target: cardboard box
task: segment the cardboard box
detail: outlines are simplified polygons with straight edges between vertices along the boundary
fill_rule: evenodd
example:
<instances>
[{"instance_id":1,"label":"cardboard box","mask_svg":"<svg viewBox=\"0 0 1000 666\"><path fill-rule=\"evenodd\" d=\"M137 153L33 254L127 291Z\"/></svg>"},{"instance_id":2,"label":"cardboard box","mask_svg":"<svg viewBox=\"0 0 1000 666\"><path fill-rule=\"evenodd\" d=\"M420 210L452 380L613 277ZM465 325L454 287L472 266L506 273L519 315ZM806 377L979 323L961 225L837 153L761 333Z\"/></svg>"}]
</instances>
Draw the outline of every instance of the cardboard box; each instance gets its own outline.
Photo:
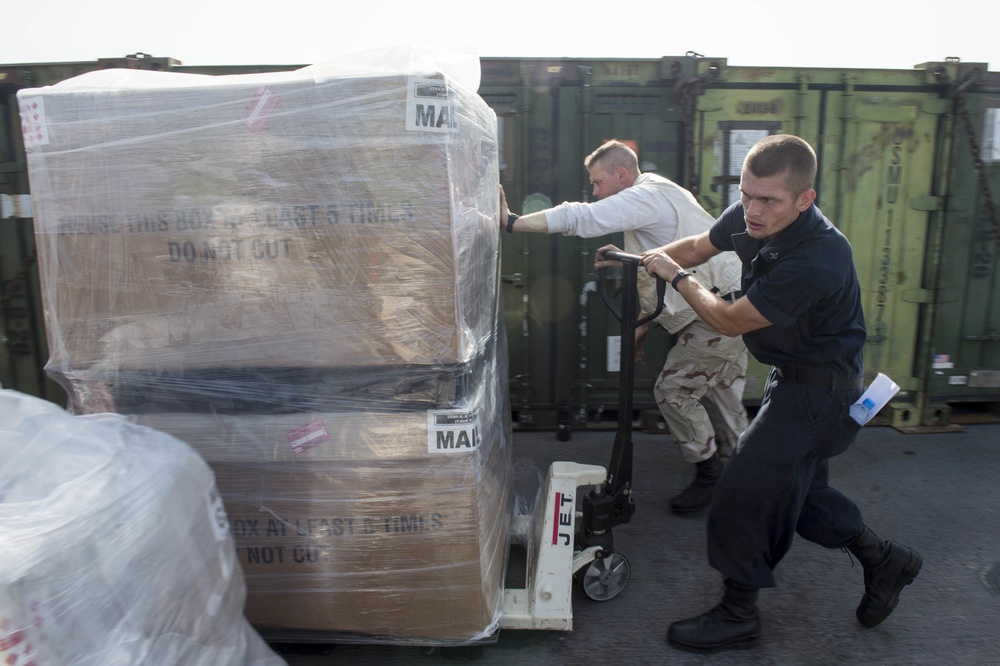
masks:
<instances>
[{"instance_id":1,"label":"cardboard box","mask_svg":"<svg viewBox=\"0 0 1000 666\"><path fill-rule=\"evenodd\" d=\"M496 319L498 179L495 115L482 99L439 74L326 77L307 68L291 73L218 77L157 72L95 72L45 88L20 91L19 104L36 106L41 139L27 147L51 357L47 369L56 376L91 370L174 370L184 368L382 366L465 362L471 358Z\"/></svg>"},{"instance_id":2,"label":"cardboard box","mask_svg":"<svg viewBox=\"0 0 1000 666\"><path fill-rule=\"evenodd\" d=\"M410 642L436 645L474 641L489 637L499 627L510 518L509 466L499 461L500 449L496 447L483 461L470 454L433 460L327 462L254 464L213 463L248 588L246 616L264 636L316 632L340 640Z\"/></svg>"},{"instance_id":3,"label":"cardboard box","mask_svg":"<svg viewBox=\"0 0 1000 666\"><path fill-rule=\"evenodd\" d=\"M358 409L353 411L270 414L147 413L131 415L137 423L172 435L196 448L214 470L248 588L247 617L267 636L312 635L359 641L401 641L440 644L468 642L490 636L498 626L510 529L512 493L509 409L498 372L506 366L488 363L480 385L460 407L401 410Z\"/></svg>"}]
</instances>

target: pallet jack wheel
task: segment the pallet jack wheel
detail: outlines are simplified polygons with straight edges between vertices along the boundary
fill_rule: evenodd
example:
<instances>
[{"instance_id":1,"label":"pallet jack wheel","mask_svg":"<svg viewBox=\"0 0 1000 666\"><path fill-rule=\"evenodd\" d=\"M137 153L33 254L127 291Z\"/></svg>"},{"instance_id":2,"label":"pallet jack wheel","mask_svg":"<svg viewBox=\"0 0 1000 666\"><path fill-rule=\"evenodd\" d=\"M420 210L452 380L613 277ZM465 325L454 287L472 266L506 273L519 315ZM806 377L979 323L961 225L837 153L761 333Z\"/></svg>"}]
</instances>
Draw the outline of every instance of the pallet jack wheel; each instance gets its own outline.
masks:
<instances>
[{"instance_id":1,"label":"pallet jack wheel","mask_svg":"<svg viewBox=\"0 0 1000 666\"><path fill-rule=\"evenodd\" d=\"M617 596L624 588L630 578L630 565L628 560L621 554L614 552L605 557L596 559L586 570L581 578L581 585L586 595L591 599L597 601L607 601Z\"/></svg>"}]
</instances>

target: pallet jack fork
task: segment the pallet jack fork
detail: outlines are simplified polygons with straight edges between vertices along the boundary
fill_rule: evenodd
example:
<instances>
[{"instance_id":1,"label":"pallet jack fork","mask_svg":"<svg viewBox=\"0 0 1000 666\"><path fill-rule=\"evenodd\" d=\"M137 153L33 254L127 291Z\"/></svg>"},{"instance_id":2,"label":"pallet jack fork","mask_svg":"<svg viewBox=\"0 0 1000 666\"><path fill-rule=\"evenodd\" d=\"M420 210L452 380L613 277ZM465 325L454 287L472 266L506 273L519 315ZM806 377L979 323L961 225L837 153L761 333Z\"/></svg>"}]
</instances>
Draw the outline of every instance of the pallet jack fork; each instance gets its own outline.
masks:
<instances>
[{"instance_id":1,"label":"pallet jack fork","mask_svg":"<svg viewBox=\"0 0 1000 666\"><path fill-rule=\"evenodd\" d=\"M635 329L660 315L666 283L657 278L657 307L654 313L637 320L637 275L642 257L621 252L605 252L605 258L622 262L621 311L617 309L600 282L599 294L622 326L621 341L621 368L619 380L619 419L609 468L563 461L554 462L549 469L541 497L533 515L514 515L512 532L527 541L523 545L527 553L527 581L524 589L505 589L500 629L523 629L572 630L572 594L574 581L578 580L587 596L596 601L607 601L618 595L628 582L630 571L629 561L614 549L612 528L630 520L635 510L631 487L633 459L632 426L635 342ZM584 493L577 505L577 497L582 488Z\"/></svg>"}]
</instances>

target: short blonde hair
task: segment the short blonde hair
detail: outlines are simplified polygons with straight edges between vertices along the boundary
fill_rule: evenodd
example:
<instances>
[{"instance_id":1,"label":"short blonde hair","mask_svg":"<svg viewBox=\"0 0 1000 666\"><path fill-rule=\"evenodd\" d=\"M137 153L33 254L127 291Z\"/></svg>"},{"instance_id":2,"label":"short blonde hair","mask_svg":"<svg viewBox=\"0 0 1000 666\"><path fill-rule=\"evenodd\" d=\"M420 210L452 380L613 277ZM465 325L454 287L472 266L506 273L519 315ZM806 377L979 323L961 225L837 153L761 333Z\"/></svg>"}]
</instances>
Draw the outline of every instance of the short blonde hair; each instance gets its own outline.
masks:
<instances>
[{"instance_id":1,"label":"short blonde hair","mask_svg":"<svg viewBox=\"0 0 1000 666\"><path fill-rule=\"evenodd\" d=\"M624 167L631 176L639 176L638 158L636 154L628 145L616 140L611 140L604 143L584 159L584 166L589 169L594 163L599 162L609 171L613 171L620 167Z\"/></svg>"},{"instance_id":2,"label":"short blonde hair","mask_svg":"<svg viewBox=\"0 0 1000 666\"><path fill-rule=\"evenodd\" d=\"M747 153L744 163L745 167L756 177L765 178L784 174L787 189L792 195L797 195L813 187L817 171L817 159L814 150L805 140L793 135L775 134L760 140Z\"/></svg>"}]
</instances>

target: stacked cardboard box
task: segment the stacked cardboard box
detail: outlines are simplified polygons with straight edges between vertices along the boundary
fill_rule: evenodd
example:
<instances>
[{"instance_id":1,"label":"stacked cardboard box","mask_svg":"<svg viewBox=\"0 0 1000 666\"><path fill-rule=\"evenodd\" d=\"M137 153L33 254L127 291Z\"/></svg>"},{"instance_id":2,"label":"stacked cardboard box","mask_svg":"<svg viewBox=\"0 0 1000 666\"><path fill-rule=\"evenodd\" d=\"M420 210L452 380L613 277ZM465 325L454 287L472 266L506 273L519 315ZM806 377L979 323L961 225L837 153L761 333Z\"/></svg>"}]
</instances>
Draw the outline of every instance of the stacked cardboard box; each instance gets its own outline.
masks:
<instances>
[{"instance_id":1,"label":"stacked cardboard box","mask_svg":"<svg viewBox=\"0 0 1000 666\"><path fill-rule=\"evenodd\" d=\"M57 329L50 367L59 372L99 366L130 369L430 364L469 361L491 330L497 227L488 220L497 208L496 175L495 117L482 100L440 80L425 83L442 88L441 98L421 99L421 78L400 76L322 80L306 75L269 79L138 72L121 82L102 71L47 88L20 92L21 107L37 106L48 142L28 148L33 200L43 255L59 259L46 271L48 306L58 312ZM457 126L447 133L423 124L448 107Z\"/></svg>"},{"instance_id":2,"label":"stacked cardboard box","mask_svg":"<svg viewBox=\"0 0 1000 666\"><path fill-rule=\"evenodd\" d=\"M278 74L216 77L158 72L100 72L19 94L26 139L50 351L47 371L66 388L75 412L119 411L193 444L214 469L248 581L247 617L265 634L314 633L364 641L468 642L491 635L499 621L510 512L510 427L498 285L498 179L495 114L474 92L443 68L351 71L338 63Z\"/></svg>"},{"instance_id":3,"label":"stacked cardboard box","mask_svg":"<svg viewBox=\"0 0 1000 666\"><path fill-rule=\"evenodd\" d=\"M473 399L478 408L376 413L372 411L267 415L203 415L145 414L139 422L173 433L201 450L213 468L232 520L233 535L248 579L254 581L247 611L261 626L319 632L329 629L371 637L430 637L451 642L480 635L494 620L506 552L493 548L509 528L509 508L499 499L508 475L502 431L496 419L503 405Z\"/></svg>"}]
</instances>

